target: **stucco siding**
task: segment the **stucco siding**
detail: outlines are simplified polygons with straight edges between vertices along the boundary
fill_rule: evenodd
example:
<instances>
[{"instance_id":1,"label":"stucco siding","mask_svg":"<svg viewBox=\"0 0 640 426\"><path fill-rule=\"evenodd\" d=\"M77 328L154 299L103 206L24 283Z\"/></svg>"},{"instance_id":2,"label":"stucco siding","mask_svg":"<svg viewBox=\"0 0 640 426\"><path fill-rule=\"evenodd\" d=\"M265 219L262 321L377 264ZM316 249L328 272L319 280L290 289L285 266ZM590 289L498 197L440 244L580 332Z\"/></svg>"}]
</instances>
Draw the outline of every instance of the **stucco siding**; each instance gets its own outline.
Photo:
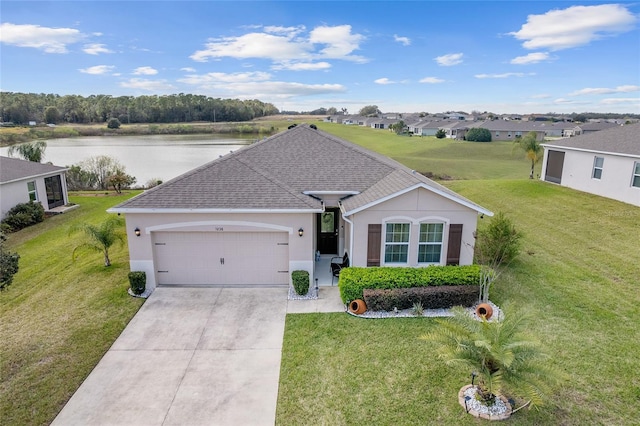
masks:
<instances>
[{"instance_id":1,"label":"stucco siding","mask_svg":"<svg viewBox=\"0 0 640 426\"><path fill-rule=\"evenodd\" d=\"M286 232L289 236L289 263L290 271L297 269L305 269L313 276L315 214L309 214L169 214L145 214L127 213L126 218L126 226L130 256L130 262L133 271L134 265L141 267L147 274L147 287L155 288L156 282L154 263L153 242L152 233L157 232ZM304 231L304 235L300 237L297 232L301 227ZM140 229L140 237L135 235L135 228ZM149 275L149 269L154 272Z\"/></svg>"},{"instance_id":2,"label":"stucco siding","mask_svg":"<svg viewBox=\"0 0 640 426\"><path fill-rule=\"evenodd\" d=\"M352 261L354 266L367 266L368 225L398 222L411 223L408 261L406 266L418 266L417 249L419 230L419 223L424 222L438 222L445 223L441 263L445 265L447 248L449 225L454 224L463 224L462 245L460 256L460 265L473 264L473 248L475 241L473 236L477 226L477 212L424 189L420 188L374 206L361 212L355 214L352 219L354 224L353 235L354 243ZM382 238L381 250L384 251L384 228ZM381 259L384 259L384 253L381 253Z\"/></svg>"},{"instance_id":3,"label":"stucco siding","mask_svg":"<svg viewBox=\"0 0 640 426\"><path fill-rule=\"evenodd\" d=\"M565 150L565 154L561 181L560 185L569 187L578 190L640 206L640 188L631 186L634 164L639 158L570 150ZM597 179L593 178L594 160L596 156L604 158L601 178ZM555 147L554 150L562 151ZM544 172L546 164L543 164ZM543 174L542 179L546 179Z\"/></svg>"},{"instance_id":4,"label":"stucco siding","mask_svg":"<svg viewBox=\"0 0 640 426\"><path fill-rule=\"evenodd\" d=\"M40 176L12 182L4 183L0 187L0 219L3 219L8 211L17 204L29 202L28 182L35 182L37 195L37 201L41 203L45 211L49 211L45 182L45 178L58 175L61 173L55 173L47 176ZM64 174L61 174L61 178L62 192L64 200L64 204L68 204L68 199L66 183Z\"/></svg>"}]
</instances>

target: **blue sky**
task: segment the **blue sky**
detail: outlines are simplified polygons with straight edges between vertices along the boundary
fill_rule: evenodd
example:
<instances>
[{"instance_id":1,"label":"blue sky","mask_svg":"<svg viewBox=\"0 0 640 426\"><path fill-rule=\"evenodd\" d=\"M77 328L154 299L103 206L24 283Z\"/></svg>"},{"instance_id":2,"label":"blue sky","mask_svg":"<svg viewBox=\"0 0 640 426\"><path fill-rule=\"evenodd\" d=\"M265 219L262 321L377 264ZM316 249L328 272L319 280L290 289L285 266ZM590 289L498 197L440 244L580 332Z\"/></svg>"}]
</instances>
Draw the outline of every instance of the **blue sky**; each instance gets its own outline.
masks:
<instances>
[{"instance_id":1,"label":"blue sky","mask_svg":"<svg viewBox=\"0 0 640 426\"><path fill-rule=\"evenodd\" d=\"M375 104L384 112L490 111L497 113L594 112L640 113L640 3L612 3L589 1L444 1L341 1L235 2L201 1L1 1L0 6L0 87L1 91L70 94L140 95L190 93L222 98L258 99L284 110L307 111L322 107L346 108L352 114L364 106Z\"/></svg>"}]
</instances>

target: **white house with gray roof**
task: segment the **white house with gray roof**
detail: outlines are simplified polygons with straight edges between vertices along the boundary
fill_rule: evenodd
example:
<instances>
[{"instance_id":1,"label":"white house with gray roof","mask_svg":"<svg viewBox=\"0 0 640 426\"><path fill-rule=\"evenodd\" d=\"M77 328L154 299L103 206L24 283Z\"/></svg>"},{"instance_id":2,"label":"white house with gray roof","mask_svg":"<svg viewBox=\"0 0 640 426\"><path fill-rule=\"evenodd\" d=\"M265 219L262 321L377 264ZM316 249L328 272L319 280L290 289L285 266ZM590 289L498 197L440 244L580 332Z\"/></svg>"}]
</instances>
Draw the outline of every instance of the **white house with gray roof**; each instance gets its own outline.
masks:
<instances>
[{"instance_id":1,"label":"white house with gray roof","mask_svg":"<svg viewBox=\"0 0 640 426\"><path fill-rule=\"evenodd\" d=\"M479 215L493 215L490 211L388 158L306 125L299 125L210 162L114 207L108 212L125 214L131 269L145 271L147 275L147 286L153 288L158 285L217 285L288 286L293 270L308 270L312 280L317 274L316 254L342 256L348 254L351 266L421 266L473 263L474 233Z\"/></svg>"},{"instance_id":2,"label":"white house with gray roof","mask_svg":"<svg viewBox=\"0 0 640 426\"><path fill-rule=\"evenodd\" d=\"M566 139L562 139L543 145L544 151L541 179L550 182L582 191L640 206L640 124L629 124Z\"/></svg>"},{"instance_id":3,"label":"white house with gray roof","mask_svg":"<svg viewBox=\"0 0 640 426\"><path fill-rule=\"evenodd\" d=\"M9 210L18 204L32 201L41 203L46 211L51 211L56 208L68 204L67 187L65 177L66 168L53 165L0 156L0 219L4 218Z\"/></svg>"}]
</instances>

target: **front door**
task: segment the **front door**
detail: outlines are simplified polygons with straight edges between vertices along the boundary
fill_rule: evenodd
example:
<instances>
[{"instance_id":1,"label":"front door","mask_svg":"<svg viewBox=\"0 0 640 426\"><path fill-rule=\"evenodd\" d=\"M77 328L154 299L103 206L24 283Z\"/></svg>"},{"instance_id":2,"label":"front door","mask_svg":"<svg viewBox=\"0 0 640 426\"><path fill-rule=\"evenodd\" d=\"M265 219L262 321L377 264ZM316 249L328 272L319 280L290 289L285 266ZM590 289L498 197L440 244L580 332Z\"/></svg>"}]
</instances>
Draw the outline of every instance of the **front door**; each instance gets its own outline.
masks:
<instances>
[{"instance_id":1,"label":"front door","mask_svg":"<svg viewBox=\"0 0 640 426\"><path fill-rule=\"evenodd\" d=\"M335 208L328 208L326 211L317 215L318 245L318 249L321 254L338 254L338 241L339 219L339 209Z\"/></svg>"},{"instance_id":2,"label":"front door","mask_svg":"<svg viewBox=\"0 0 640 426\"><path fill-rule=\"evenodd\" d=\"M62 188L61 178L60 175L44 178L47 197L48 208L52 209L56 207L64 205L64 198Z\"/></svg>"}]
</instances>

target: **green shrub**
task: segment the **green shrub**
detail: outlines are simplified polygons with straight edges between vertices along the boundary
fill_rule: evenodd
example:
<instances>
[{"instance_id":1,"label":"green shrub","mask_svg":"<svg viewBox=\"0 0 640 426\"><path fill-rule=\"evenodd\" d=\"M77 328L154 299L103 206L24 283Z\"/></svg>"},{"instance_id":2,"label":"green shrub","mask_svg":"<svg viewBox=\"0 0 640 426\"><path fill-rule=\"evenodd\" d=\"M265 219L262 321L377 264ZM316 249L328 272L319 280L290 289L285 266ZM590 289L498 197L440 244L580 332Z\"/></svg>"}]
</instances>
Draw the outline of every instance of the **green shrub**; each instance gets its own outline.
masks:
<instances>
[{"instance_id":1,"label":"green shrub","mask_svg":"<svg viewBox=\"0 0 640 426\"><path fill-rule=\"evenodd\" d=\"M0 232L0 290L4 290L12 283L13 277L19 270L19 261L20 257L18 254L5 249L5 244L6 238L3 232Z\"/></svg>"},{"instance_id":2,"label":"green shrub","mask_svg":"<svg viewBox=\"0 0 640 426\"><path fill-rule=\"evenodd\" d=\"M308 293L310 281L308 271L302 270L296 270L292 272L292 278L293 286L295 290L298 295L304 295Z\"/></svg>"},{"instance_id":3,"label":"green shrub","mask_svg":"<svg viewBox=\"0 0 640 426\"><path fill-rule=\"evenodd\" d=\"M446 309L455 306L472 306L478 301L479 286L475 285L445 285L439 286L386 289L367 289L363 290L363 295L365 303L370 310L377 310L390 311L394 308L403 309L408 309L412 308L415 312L425 309Z\"/></svg>"},{"instance_id":4,"label":"green shrub","mask_svg":"<svg viewBox=\"0 0 640 426\"><path fill-rule=\"evenodd\" d=\"M19 203L8 211L6 217L2 220L3 228L8 228L14 232L27 227L43 221L45 217L44 207L39 203L34 203L32 200L27 203Z\"/></svg>"},{"instance_id":5,"label":"green shrub","mask_svg":"<svg viewBox=\"0 0 640 426\"><path fill-rule=\"evenodd\" d=\"M502 212L498 212L491 220L487 228L478 231L477 234L475 252L477 262L483 264L497 267L503 264L507 264L513 260L520 252L522 233L516 229L512 221Z\"/></svg>"},{"instance_id":6,"label":"green shrub","mask_svg":"<svg viewBox=\"0 0 640 426\"><path fill-rule=\"evenodd\" d=\"M472 128L466 133L465 138L467 141L484 142L491 142L492 138L489 130L485 128Z\"/></svg>"},{"instance_id":7,"label":"green shrub","mask_svg":"<svg viewBox=\"0 0 640 426\"><path fill-rule=\"evenodd\" d=\"M118 119L118 118L113 117L109 119L107 123L107 127L110 129L119 129L121 125L121 123Z\"/></svg>"},{"instance_id":8,"label":"green shrub","mask_svg":"<svg viewBox=\"0 0 640 426\"><path fill-rule=\"evenodd\" d=\"M338 285L343 303L353 300L363 298L363 289L385 289L453 285L477 285L480 277L480 265L468 265L466 266L432 266L421 268L397 267L378 267L372 268L354 267L346 268L341 271Z\"/></svg>"},{"instance_id":9,"label":"green shrub","mask_svg":"<svg viewBox=\"0 0 640 426\"><path fill-rule=\"evenodd\" d=\"M143 271L131 271L128 275L129 280L131 289L134 294L139 295L144 293L146 285L146 273Z\"/></svg>"}]
</instances>

